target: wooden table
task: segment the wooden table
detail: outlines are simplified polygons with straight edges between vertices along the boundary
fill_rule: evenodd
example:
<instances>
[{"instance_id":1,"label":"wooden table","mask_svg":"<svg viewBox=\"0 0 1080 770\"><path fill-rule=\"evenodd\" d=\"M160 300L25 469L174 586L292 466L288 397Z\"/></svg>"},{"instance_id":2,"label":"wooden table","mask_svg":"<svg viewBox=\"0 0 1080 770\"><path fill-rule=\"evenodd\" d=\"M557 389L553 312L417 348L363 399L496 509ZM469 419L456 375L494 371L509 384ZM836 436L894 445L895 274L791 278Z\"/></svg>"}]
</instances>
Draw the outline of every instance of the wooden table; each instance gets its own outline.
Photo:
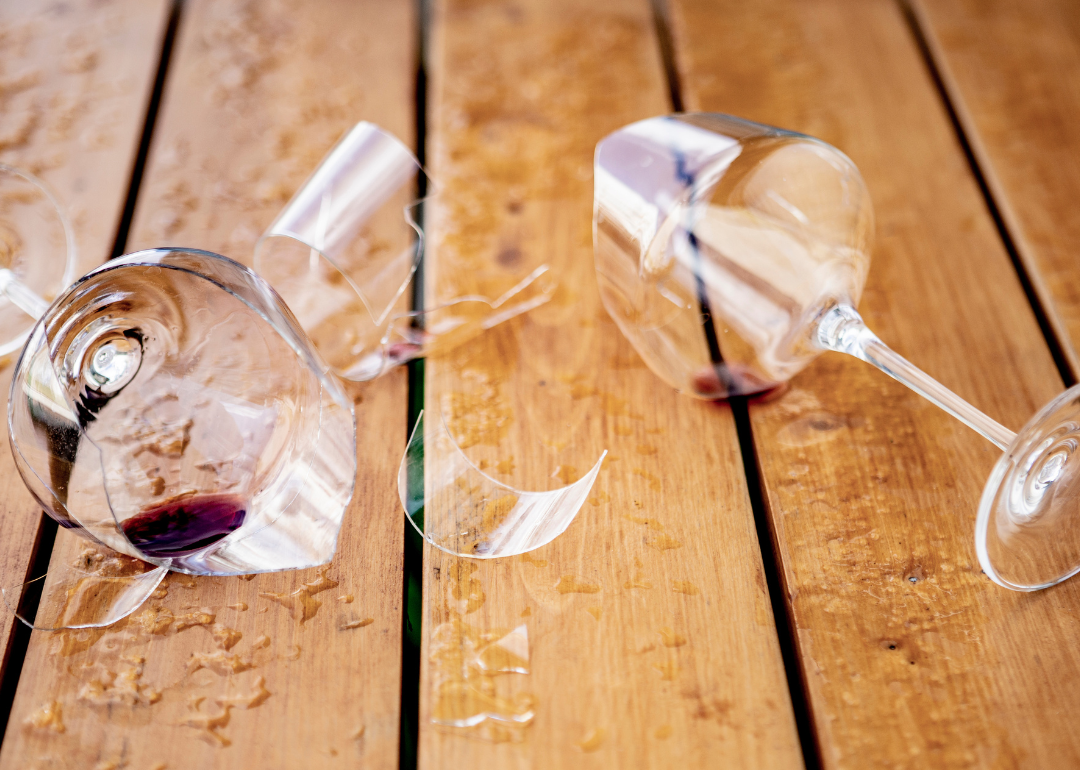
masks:
<instances>
[{"instance_id":1,"label":"wooden table","mask_svg":"<svg viewBox=\"0 0 1080 770\"><path fill-rule=\"evenodd\" d=\"M1068 0L805 0L436 0L418 5L386 0L0 0L0 161L35 170L57 190L74 220L83 270L117 254L162 244L208 248L250 264L255 239L338 136L356 120L373 120L414 146L442 188L428 212L431 243L424 279L428 302L474 290L496 295L538 264L549 263L561 282L551 303L456 350L363 386L353 386L361 437L357 491L315 615L302 622L276 599L313 583L315 571L223 579L171 577L150 610L192 621L157 625L141 615L108 630L30 634L7 615L0 626L0 719L6 719L0 768L50 768L597 767L1079 767L1080 581L1030 595L1001 590L980 573L971 538L978 495L998 452L986 441L868 366L826 354L779 395L747 404L703 404L674 394L645 368L599 305L591 257L592 148L624 123L678 109L726 112L812 134L841 147L862 168L878 212L874 262L860 311L884 340L1013 430L1078 376L1080 342L1080 9ZM567 533L534 554L487 563L452 558L409 537L396 497L396 467L419 407L442 411L472 457L523 487L548 488L584 473L604 448L611 452L587 505ZM529 671L484 679L489 697L534 705L531 725L446 729L431 719L447 709L446 640L461 647L524 624L529 638ZM36 563L72 559L76 545L44 524L5 451L0 454L0 581L18 585Z\"/></svg>"}]
</instances>

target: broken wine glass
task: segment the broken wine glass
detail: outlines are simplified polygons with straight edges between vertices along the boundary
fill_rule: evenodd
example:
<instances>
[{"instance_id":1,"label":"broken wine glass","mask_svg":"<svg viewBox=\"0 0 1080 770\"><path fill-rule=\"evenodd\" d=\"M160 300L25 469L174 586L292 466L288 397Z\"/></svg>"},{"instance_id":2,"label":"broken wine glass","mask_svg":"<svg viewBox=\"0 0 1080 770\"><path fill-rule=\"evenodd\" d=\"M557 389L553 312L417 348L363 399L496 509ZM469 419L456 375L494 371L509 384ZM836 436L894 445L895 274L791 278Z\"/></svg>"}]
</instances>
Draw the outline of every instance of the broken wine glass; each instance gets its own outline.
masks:
<instances>
[{"instance_id":1,"label":"broken wine glass","mask_svg":"<svg viewBox=\"0 0 1080 770\"><path fill-rule=\"evenodd\" d=\"M317 349L340 378L356 381L371 380L400 363L459 345L486 330L548 301L555 289L545 265L538 268L500 297L464 296L427 310L405 310L401 301L417 269L425 247L422 214L423 204L438 193L413 153L396 137L371 123L360 122L336 144L263 234L256 246L254 268L280 293Z\"/></svg>"},{"instance_id":2,"label":"broken wine glass","mask_svg":"<svg viewBox=\"0 0 1080 770\"><path fill-rule=\"evenodd\" d=\"M56 254L73 254L57 245L72 242L64 217L42 183L21 171L0 169L0 183L24 186L19 196L3 195L0 229L12 251L2 273L0 314L18 312L17 322L1 327L16 342L29 322L29 338L15 367L8 406L9 440L17 469L33 495L60 525L112 550L116 556L63 566L49 577L67 587L50 592L46 577L4 591L4 598L20 618L39 628L84 627L109 624L137 608L169 570L205 575L231 575L317 566L332 558L344 512L353 492L356 462L353 406L281 299L262 278L232 260L208 252L177 248L145 250L110 262L82 276L50 304L30 268L45 264L58 274ZM38 604L36 619L24 617L20 608ZM23 208L37 200L38 217L26 217ZM89 602L73 600L82 593L97 597Z\"/></svg>"},{"instance_id":3,"label":"broken wine glass","mask_svg":"<svg viewBox=\"0 0 1080 770\"><path fill-rule=\"evenodd\" d=\"M890 350L865 325L855 309L868 273L873 225L871 198L855 164L836 148L808 136L719 114L692 113L648 119L622 128L599 142L595 156L594 245L601 296L608 312L653 372L676 389L698 398L721 398L764 391L790 379L825 350L844 352L876 366L968 425L1004 451L986 484L976 522L976 549L983 571L1001 586L1029 592L1060 583L1080 570L1080 386L1074 386L1047 404L1015 435Z\"/></svg>"}]
</instances>

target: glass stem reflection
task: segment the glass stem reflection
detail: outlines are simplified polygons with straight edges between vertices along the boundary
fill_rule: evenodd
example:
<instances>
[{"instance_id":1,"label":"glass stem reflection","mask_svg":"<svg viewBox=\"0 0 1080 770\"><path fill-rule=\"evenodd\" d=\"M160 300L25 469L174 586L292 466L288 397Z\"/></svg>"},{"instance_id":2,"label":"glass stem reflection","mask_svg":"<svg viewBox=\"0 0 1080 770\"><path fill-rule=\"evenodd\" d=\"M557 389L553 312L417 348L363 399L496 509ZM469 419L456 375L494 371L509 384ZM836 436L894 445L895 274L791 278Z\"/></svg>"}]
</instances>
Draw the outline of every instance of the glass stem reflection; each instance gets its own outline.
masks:
<instances>
[{"instance_id":1,"label":"glass stem reflection","mask_svg":"<svg viewBox=\"0 0 1080 770\"><path fill-rule=\"evenodd\" d=\"M2 268L0 272L0 293L10 301L34 319L38 319L42 317L49 306L49 302L45 300L18 279L10 269Z\"/></svg>"},{"instance_id":2,"label":"glass stem reflection","mask_svg":"<svg viewBox=\"0 0 1080 770\"><path fill-rule=\"evenodd\" d=\"M1012 444L1016 434L977 409L885 345L865 324L855 309L841 304L830 309L823 315L812 341L819 348L845 353L871 364L960 420L1004 451Z\"/></svg>"}]
</instances>

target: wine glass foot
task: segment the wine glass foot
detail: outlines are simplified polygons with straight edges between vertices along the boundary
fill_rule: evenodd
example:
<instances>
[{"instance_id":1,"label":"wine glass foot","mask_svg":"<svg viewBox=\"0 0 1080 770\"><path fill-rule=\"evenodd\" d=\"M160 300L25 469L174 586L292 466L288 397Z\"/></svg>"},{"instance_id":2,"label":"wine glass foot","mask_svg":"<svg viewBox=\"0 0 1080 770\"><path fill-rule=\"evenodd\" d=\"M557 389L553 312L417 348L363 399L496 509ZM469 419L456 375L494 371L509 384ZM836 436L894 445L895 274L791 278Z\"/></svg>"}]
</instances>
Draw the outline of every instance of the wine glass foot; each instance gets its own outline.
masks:
<instances>
[{"instance_id":1,"label":"wine glass foot","mask_svg":"<svg viewBox=\"0 0 1080 770\"><path fill-rule=\"evenodd\" d=\"M985 487L980 504L976 529L976 548L983 571L998 584L1014 590L1033 591L1055 585L1080 571L1080 451L1080 386L1074 386L1050 402L1027 423L997 463Z\"/></svg>"}]
</instances>

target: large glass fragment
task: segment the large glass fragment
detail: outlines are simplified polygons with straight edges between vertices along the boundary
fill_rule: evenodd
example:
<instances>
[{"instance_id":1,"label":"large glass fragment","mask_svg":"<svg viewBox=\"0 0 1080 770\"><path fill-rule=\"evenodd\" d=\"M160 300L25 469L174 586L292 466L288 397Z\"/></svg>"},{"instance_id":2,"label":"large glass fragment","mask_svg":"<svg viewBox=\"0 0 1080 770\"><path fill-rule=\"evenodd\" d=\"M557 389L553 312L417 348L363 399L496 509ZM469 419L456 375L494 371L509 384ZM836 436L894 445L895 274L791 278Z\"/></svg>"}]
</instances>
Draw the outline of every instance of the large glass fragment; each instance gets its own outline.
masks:
<instances>
[{"instance_id":1,"label":"large glass fragment","mask_svg":"<svg viewBox=\"0 0 1080 770\"><path fill-rule=\"evenodd\" d=\"M422 412L414 429L399 469L399 496L409 521L429 543L449 553L474 558L491 559L525 553L549 543L569 526L586 500L608 453L604 451L594 466L578 480L561 488L537 492L518 490L487 475L472 463L454 440L441 417L430 422L427 430Z\"/></svg>"},{"instance_id":2,"label":"large glass fragment","mask_svg":"<svg viewBox=\"0 0 1080 770\"><path fill-rule=\"evenodd\" d=\"M331 151L265 232L256 248L255 267L285 299L309 337L337 375L347 380L366 381L405 361L460 344L486 329L546 302L555 288L543 269L537 270L501 297L464 296L423 311L407 312L401 301L423 254L425 244L421 218L423 204L437 193L414 155L400 140L371 123L358 123Z\"/></svg>"}]
</instances>

